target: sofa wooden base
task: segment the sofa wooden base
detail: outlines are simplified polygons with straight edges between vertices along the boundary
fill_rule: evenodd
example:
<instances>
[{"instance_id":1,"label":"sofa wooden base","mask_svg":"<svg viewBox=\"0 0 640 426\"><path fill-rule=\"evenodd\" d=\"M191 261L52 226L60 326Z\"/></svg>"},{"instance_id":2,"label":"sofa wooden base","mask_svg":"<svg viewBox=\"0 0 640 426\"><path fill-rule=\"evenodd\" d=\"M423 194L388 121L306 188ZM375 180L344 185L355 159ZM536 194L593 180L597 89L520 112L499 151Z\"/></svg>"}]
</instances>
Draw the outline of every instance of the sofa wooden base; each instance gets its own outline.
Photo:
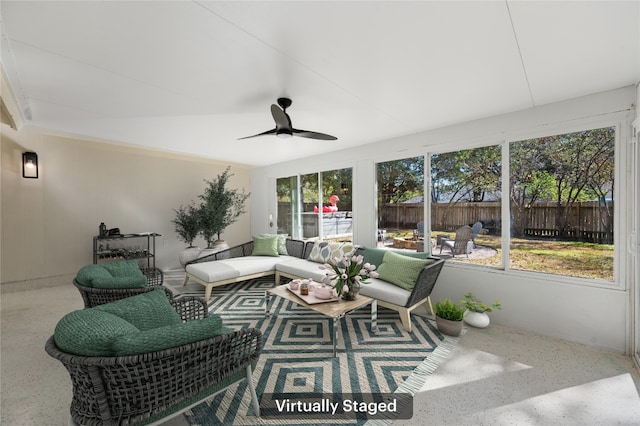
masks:
<instances>
[{"instance_id":1,"label":"sofa wooden base","mask_svg":"<svg viewBox=\"0 0 640 426\"><path fill-rule=\"evenodd\" d=\"M430 296L429 296L410 307L404 307L380 300L378 300L378 305L398 312L400 316L403 327L407 332L412 332L412 324L410 316L411 312L416 308L424 304L427 310L429 315L433 315L433 310L431 302Z\"/></svg>"}]
</instances>

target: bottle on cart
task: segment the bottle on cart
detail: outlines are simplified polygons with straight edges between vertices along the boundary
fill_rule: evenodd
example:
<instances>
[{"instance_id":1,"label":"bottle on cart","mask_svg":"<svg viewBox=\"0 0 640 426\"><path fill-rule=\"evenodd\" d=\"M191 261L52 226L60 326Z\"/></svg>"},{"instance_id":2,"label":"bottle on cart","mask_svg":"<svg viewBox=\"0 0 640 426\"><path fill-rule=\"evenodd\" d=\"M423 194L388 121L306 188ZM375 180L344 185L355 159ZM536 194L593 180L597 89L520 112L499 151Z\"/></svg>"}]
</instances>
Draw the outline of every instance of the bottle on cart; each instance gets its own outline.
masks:
<instances>
[{"instance_id":1,"label":"bottle on cart","mask_svg":"<svg viewBox=\"0 0 640 426\"><path fill-rule=\"evenodd\" d=\"M102 221L99 226L99 236L102 237L106 236L107 234L107 228L106 226Z\"/></svg>"}]
</instances>

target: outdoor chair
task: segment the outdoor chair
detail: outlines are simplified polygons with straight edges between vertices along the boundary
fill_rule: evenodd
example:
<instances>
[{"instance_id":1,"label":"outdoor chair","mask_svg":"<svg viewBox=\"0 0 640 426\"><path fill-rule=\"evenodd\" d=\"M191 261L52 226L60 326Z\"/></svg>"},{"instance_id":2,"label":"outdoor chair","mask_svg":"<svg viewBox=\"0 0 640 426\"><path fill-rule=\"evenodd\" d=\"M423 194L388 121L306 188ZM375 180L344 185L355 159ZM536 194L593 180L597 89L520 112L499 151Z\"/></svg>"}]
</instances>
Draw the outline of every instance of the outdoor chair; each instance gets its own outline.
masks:
<instances>
[{"instance_id":1,"label":"outdoor chair","mask_svg":"<svg viewBox=\"0 0 640 426\"><path fill-rule=\"evenodd\" d=\"M417 228L418 229L414 230L414 236L413 234L414 240L423 239L424 237L424 223L425 222L421 221L417 223Z\"/></svg>"},{"instance_id":2,"label":"outdoor chair","mask_svg":"<svg viewBox=\"0 0 640 426\"><path fill-rule=\"evenodd\" d=\"M476 248L475 238L479 235L479 233L482 229L483 228L483 224L482 223L478 221L479 222L475 222L472 227L472 233L471 240L473 243L474 248Z\"/></svg>"},{"instance_id":3,"label":"outdoor chair","mask_svg":"<svg viewBox=\"0 0 640 426\"><path fill-rule=\"evenodd\" d=\"M450 250L453 257L458 254L466 254L467 258L470 251L469 245L473 231L471 227L465 225L456 230L455 239L453 240L446 240L442 242L440 250L441 255L444 247Z\"/></svg>"},{"instance_id":4,"label":"outdoor chair","mask_svg":"<svg viewBox=\"0 0 640 426\"><path fill-rule=\"evenodd\" d=\"M163 291L157 290L91 308L74 311L62 318L56 327L55 334L48 339L45 349L49 355L63 364L70 374L73 387L73 394L70 410L70 425L157 425L188 410L239 381L246 380L255 416L260 416L260 409L252 378L252 371L258 359L262 345L262 332L254 327L235 331L224 326L219 315L209 315L204 299L190 297L169 300Z\"/></svg>"},{"instance_id":5,"label":"outdoor chair","mask_svg":"<svg viewBox=\"0 0 640 426\"><path fill-rule=\"evenodd\" d=\"M163 276L161 270L154 268L141 269L135 260L127 260L103 264L89 264L81 268L72 282L82 296L85 308L89 308L151 291L157 288L164 288L168 295L172 295L171 290L163 286Z\"/></svg>"}]
</instances>

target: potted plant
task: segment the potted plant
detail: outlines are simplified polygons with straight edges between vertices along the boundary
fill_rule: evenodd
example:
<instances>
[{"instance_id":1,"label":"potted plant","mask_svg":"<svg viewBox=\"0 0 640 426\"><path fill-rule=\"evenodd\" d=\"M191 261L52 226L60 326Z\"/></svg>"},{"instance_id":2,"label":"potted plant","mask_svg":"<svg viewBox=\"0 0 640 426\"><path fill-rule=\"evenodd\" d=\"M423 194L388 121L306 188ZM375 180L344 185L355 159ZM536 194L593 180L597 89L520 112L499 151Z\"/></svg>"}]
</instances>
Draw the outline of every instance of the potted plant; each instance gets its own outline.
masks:
<instances>
[{"instance_id":1,"label":"potted plant","mask_svg":"<svg viewBox=\"0 0 640 426\"><path fill-rule=\"evenodd\" d=\"M453 336L457 336L461 333L463 324L463 317L465 309L461 306L448 299L445 299L434 304L434 308L436 319L436 323L438 330L445 334Z\"/></svg>"},{"instance_id":2,"label":"potted plant","mask_svg":"<svg viewBox=\"0 0 640 426\"><path fill-rule=\"evenodd\" d=\"M487 305L475 297L474 297L472 293L465 293L465 299L459 302L465 307L464 318L464 322L474 327L481 328L485 328L489 325L490 321L488 314L494 310L500 310L501 306L500 302L496 300L496 302L491 305Z\"/></svg>"},{"instance_id":3,"label":"potted plant","mask_svg":"<svg viewBox=\"0 0 640 426\"><path fill-rule=\"evenodd\" d=\"M171 222L174 224L174 228L180 240L185 242L188 246L181 253L179 257L180 262L183 267L190 261L197 258L202 250L198 247L193 245L194 240L200 232L200 222L197 208L193 203L185 207L181 205L178 209L174 209L176 216Z\"/></svg>"},{"instance_id":4,"label":"potted plant","mask_svg":"<svg viewBox=\"0 0 640 426\"><path fill-rule=\"evenodd\" d=\"M218 250L226 246L225 242L220 240L220 235L226 227L237 221L238 217L245 213L244 203L249 198L250 194L236 189L230 189L226 188L229 178L234 175L229 173L230 168L228 166L224 172L212 180L205 180L207 185L205 188L204 193L199 196L201 203L198 209L198 213L200 228L200 232L207 242L207 249L211 249Z\"/></svg>"}]
</instances>

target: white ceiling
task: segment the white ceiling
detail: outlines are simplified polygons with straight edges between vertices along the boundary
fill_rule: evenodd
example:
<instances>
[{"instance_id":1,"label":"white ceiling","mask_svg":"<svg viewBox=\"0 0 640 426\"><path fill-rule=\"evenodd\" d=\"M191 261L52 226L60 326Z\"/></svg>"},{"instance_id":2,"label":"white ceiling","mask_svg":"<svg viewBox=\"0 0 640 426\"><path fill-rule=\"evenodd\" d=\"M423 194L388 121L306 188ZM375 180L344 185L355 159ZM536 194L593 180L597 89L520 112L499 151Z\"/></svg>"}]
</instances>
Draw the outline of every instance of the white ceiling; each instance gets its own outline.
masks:
<instances>
[{"instance_id":1,"label":"white ceiling","mask_svg":"<svg viewBox=\"0 0 640 426\"><path fill-rule=\"evenodd\" d=\"M215 1L39 2L1 0L2 62L26 123L51 130L252 165L265 165L363 144L630 85L639 80L639 1L572 2L498 1L479 2L379 1L219 2ZM274 128L269 107L280 96L292 97L294 103L288 111L296 128L333 134L339 141L321 141L298 138L283 140L270 136L240 141L236 139Z\"/></svg>"}]
</instances>

